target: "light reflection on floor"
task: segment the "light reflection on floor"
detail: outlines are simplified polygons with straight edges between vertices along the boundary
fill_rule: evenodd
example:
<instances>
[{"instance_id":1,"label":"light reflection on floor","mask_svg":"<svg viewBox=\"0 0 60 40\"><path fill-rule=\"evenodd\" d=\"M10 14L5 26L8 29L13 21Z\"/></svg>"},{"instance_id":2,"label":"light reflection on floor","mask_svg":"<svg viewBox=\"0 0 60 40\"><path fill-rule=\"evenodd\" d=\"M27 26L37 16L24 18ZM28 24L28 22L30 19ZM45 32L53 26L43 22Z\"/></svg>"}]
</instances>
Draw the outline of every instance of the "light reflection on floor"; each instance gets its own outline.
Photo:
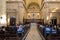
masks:
<instances>
[{"instance_id":1,"label":"light reflection on floor","mask_svg":"<svg viewBox=\"0 0 60 40\"><path fill-rule=\"evenodd\" d=\"M31 27L30 31L27 36L25 40L42 40L37 29L37 24L35 23L31 23Z\"/></svg>"}]
</instances>

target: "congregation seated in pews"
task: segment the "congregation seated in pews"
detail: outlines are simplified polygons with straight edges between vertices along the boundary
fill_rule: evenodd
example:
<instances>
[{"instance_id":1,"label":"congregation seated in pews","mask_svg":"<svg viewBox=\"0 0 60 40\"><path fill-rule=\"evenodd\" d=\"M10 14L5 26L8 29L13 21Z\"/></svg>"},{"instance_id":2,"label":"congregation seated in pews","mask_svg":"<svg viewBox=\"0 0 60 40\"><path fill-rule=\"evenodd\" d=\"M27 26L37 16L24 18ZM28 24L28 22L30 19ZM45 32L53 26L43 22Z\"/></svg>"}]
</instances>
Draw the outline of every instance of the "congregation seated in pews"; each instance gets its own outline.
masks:
<instances>
[{"instance_id":1,"label":"congregation seated in pews","mask_svg":"<svg viewBox=\"0 0 60 40\"><path fill-rule=\"evenodd\" d=\"M18 40L23 38L23 37L26 33L30 27L29 23L27 27L27 24L23 24L25 25L21 24L19 25L9 26L5 27L5 26L0 27L0 40L6 40L4 39L9 40Z\"/></svg>"},{"instance_id":2,"label":"congregation seated in pews","mask_svg":"<svg viewBox=\"0 0 60 40\"><path fill-rule=\"evenodd\" d=\"M38 28L41 33L45 38L47 40L59 40L60 38L60 26L58 25L47 25L49 24L45 25L46 24L42 25L44 24L39 24L39 27Z\"/></svg>"}]
</instances>

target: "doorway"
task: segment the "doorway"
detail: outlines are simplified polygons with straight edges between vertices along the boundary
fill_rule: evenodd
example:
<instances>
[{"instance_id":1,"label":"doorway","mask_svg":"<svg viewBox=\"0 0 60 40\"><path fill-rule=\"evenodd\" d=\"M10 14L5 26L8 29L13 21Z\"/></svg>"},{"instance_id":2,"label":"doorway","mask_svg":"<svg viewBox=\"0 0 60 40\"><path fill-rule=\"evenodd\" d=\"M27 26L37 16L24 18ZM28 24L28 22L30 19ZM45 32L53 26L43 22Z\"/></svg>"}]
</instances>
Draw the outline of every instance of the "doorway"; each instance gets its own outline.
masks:
<instances>
[{"instance_id":1,"label":"doorway","mask_svg":"<svg viewBox=\"0 0 60 40\"><path fill-rule=\"evenodd\" d=\"M55 19L51 19L53 25L57 25L57 18Z\"/></svg>"},{"instance_id":2,"label":"doorway","mask_svg":"<svg viewBox=\"0 0 60 40\"><path fill-rule=\"evenodd\" d=\"M15 17L11 17L10 20L10 25L12 26L16 25L16 18Z\"/></svg>"}]
</instances>

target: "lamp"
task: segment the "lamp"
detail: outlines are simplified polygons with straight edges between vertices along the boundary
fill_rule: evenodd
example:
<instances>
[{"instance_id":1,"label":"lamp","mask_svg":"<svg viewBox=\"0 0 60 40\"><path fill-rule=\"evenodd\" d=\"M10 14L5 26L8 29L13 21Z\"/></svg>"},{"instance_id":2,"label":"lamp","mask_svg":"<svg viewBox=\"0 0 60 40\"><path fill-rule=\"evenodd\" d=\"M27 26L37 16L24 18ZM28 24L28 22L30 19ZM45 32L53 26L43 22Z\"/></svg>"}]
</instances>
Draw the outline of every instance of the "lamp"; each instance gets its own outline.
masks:
<instances>
[{"instance_id":1,"label":"lamp","mask_svg":"<svg viewBox=\"0 0 60 40\"><path fill-rule=\"evenodd\" d=\"M47 20L49 20L49 17L47 15Z\"/></svg>"}]
</instances>

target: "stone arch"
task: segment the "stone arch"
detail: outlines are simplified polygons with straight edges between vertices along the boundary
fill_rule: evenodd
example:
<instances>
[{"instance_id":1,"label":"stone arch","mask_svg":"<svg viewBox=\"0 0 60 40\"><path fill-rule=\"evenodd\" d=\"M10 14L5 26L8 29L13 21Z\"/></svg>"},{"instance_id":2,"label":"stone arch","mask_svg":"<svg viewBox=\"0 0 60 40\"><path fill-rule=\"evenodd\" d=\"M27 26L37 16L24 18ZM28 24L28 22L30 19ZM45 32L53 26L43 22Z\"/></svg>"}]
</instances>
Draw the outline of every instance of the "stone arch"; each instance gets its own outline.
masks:
<instances>
[{"instance_id":1,"label":"stone arch","mask_svg":"<svg viewBox=\"0 0 60 40\"><path fill-rule=\"evenodd\" d=\"M36 6L39 10L40 8L40 7L38 3L34 2L30 3L27 7L28 10L31 6Z\"/></svg>"}]
</instances>

